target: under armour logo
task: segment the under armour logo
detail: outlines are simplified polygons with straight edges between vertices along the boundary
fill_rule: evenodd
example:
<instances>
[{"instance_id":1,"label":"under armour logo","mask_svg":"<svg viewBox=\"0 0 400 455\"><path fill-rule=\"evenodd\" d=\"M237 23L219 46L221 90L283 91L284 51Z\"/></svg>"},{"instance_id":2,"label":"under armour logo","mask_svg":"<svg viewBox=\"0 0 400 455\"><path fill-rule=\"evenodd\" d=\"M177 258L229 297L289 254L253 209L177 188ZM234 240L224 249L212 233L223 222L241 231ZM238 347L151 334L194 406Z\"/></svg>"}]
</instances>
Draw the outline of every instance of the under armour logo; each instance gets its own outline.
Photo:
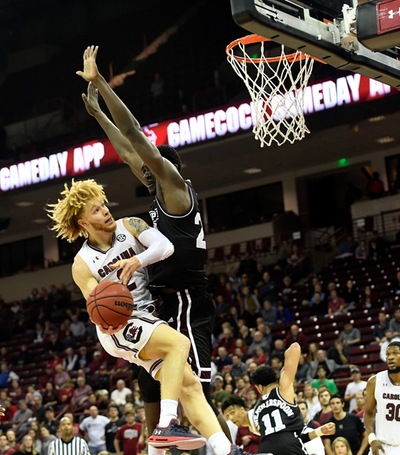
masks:
<instances>
[{"instance_id":1,"label":"under armour logo","mask_svg":"<svg viewBox=\"0 0 400 455\"><path fill-rule=\"evenodd\" d=\"M153 433L155 435L162 435L162 430L156 429L155 429Z\"/></svg>"}]
</instances>

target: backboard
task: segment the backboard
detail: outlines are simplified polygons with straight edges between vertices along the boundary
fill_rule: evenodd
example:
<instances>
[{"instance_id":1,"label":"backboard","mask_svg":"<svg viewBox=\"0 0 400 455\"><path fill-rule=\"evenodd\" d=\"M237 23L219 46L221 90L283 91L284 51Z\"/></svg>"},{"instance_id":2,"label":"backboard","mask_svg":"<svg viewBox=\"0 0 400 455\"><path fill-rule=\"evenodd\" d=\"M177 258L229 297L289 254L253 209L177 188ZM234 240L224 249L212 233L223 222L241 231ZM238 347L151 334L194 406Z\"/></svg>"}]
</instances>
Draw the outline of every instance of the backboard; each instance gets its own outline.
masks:
<instances>
[{"instance_id":1,"label":"backboard","mask_svg":"<svg viewBox=\"0 0 400 455\"><path fill-rule=\"evenodd\" d=\"M379 52L374 52L361 43L357 33L357 12L363 5L358 6L359 0L231 0L232 16L237 24L248 31L268 38L275 42L303 52L320 59L336 68L358 73L394 87L400 88L400 65L398 47ZM389 4L398 2L400 7L400 0L372 0L371 4ZM393 10L386 7L385 14L388 21L391 17ZM395 20L400 13L400 9L394 9Z\"/></svg>"}]
</instances>

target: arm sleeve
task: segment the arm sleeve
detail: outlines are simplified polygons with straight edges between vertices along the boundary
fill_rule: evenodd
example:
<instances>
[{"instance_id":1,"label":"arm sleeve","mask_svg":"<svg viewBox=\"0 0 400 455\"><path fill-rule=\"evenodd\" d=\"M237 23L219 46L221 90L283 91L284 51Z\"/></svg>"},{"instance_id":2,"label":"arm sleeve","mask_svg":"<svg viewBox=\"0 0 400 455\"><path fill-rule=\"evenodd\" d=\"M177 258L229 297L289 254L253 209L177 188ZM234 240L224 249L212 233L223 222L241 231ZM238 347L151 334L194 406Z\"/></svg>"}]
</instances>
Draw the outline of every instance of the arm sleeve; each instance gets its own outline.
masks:
<instances>
[{"instance_id":1,"label":"arm sleeve","mask_svg":"<svg viewBox=\"0 0 400 455\"><path fill-rule=\"evenodd\" d=\"M174 247L172 243L161 233L157 229L153 228L150 228L145 230L139 235L138 239L147 249L141 253L135 256L140 262L143 268L151 264L165 259L172 255L174 251Z\"/></svg>"}]
</instances>

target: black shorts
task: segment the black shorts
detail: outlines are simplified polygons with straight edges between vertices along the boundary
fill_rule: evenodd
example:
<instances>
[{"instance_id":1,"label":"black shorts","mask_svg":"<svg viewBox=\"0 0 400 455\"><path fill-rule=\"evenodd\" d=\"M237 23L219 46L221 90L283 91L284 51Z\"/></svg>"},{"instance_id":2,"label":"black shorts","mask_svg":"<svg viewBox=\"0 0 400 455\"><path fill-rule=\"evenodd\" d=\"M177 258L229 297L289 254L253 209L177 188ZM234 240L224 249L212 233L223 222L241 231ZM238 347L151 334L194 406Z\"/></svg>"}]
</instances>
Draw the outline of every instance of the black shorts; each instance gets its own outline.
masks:
<instances>
[{"instance_id":1,"label":"black shorts","mask_svg":"<svg viewBox=\"0 0 400 455\"><path fill-rule=\"evenodd\" d=\"M287 431L283 431L275 434L271 434L261 440L258 451L259 454L278 455L307 455L308 453L303 443L297 434L297 433Z\"/></svg>"},{"instance_id":2,"label":"black shorts","mask_svg":"<svg viewBox=\"0 0 400 455\"><path fill-rule=\"evenodd\" d=\"M207 293L205 289L188 289L170 293L164 294L160 296L161 300L156 312L156 316L165 321L173 328L189 338L191 342L191 346L189 356L189 361L193 370L201 380L206 396L209 395L209 391L211 376L211 366L212 338L215 316L215 303L211 296ZM159 384L155 381L150 381L150 378L141 371L139 379L140 387L144 401L149 402L154 402L159 401Z\"/></svg>"}]
</instances>

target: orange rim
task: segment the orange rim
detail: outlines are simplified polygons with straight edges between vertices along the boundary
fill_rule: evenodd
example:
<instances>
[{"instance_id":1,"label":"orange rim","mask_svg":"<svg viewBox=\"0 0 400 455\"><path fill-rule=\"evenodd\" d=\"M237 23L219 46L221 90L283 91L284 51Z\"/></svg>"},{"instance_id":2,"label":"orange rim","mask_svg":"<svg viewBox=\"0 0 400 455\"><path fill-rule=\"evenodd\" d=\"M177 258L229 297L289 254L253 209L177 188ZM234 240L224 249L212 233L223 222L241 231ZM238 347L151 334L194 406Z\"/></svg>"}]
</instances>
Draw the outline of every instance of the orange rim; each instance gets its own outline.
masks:
<instances>
[{"instance_id":1,"label":"orange rim","mask_svg":"<svg viewBox=\"0 0 400 455\"><path fill-rule=\"evenodd\" d=\"M280 56L257 58L244 57L238 56L234 54L233 49L240 44L245 45L254 44L264 42L274 42L270 39L256 34L252 34L237 39L233 41L226 46L226 53L229 57L234 59L242 63L246 63L248 64L253 63L257 64L266 62L271 63L278 63L282 58L281 54ZM286 54L284 58L288 61L291 62L299 61L305 59L308 55L301 51L289 54ZM320 62L327 63L321 60L310 55L309 57Z\"/></svg>"}]
</instances>

